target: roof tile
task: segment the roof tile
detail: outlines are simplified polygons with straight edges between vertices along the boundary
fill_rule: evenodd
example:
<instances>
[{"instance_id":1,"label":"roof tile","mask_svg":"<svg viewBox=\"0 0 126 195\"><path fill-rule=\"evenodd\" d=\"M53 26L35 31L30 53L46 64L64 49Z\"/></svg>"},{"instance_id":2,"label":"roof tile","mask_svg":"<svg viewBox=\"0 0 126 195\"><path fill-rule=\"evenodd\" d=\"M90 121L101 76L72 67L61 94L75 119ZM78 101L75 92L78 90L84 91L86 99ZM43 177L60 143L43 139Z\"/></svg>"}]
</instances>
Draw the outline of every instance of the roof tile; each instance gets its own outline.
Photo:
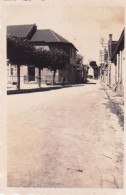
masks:
<instances>
[{"instance_id":1,"label":"roof tile","mask_svg":"<svg viewBox=\"0 0 126 195\"><path fill-rule=\"evenodd\" d=\"M7 26L7 34L9 35L10 33L11 36L26 37L32 28L33 28L34 24L30 24L28 25L19 25Z\"/></svg>"},{"instance_id":2,"label":"roof tile","mask_svg":"<svg viewBox=\"0 0 126 195\"><path fill-rule=\"evenodd\" d=\"M53 31L49 29L46 29L42 30L37 30L33 37L32 36L31 42L59 42L70 43L68 41Z\"/></svg>"}]
</instances>

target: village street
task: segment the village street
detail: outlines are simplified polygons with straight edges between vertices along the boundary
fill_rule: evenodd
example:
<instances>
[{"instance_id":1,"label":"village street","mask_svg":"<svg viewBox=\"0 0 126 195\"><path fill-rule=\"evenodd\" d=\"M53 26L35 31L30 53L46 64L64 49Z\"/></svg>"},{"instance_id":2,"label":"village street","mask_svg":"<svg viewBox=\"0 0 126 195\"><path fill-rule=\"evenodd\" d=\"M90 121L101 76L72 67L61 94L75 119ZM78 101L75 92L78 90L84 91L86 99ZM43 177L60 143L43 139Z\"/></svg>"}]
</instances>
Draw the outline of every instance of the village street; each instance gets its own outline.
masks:
<instances>
[{"instance_id":1,"label":"village street","mask_svg":"<svg viewBox=\"0 0 126 195\"><path fill-rule=\"evenodd\" d=\"M123 188L123 131L116 114L115 114L111 103L107 96L105 91L98 80L92 80L93 83L82 84L50 91L12 95L8 95L8 128L7 132L8 148L8 186L25 187L77 188Z\"/></svg>"}]
</instances>

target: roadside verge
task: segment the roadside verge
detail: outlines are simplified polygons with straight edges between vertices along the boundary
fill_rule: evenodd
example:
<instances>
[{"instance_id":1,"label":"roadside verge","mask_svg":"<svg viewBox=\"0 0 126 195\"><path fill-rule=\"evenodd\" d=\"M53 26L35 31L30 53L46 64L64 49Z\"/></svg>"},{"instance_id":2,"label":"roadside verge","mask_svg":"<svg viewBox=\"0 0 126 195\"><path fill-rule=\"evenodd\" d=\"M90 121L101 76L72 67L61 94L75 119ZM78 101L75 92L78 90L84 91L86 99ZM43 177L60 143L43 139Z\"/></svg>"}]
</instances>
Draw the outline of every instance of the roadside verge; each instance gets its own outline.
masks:
<instances>
[{"instance_id":1,"label":"roadside verge","mask_svg":"<svg viewBox=\"0 0 126 195\"><path fill-rule=\"evenodd\" d=\"M119 119L119 121L122 127L124 127L124 97L120 96L117 92L110 90L112 89L108 87L105 83L101 81L101 84L105 90L106 94L107 94L108 98L113 106L116 112L115 112Z\"/></svg>"}]
</instances>

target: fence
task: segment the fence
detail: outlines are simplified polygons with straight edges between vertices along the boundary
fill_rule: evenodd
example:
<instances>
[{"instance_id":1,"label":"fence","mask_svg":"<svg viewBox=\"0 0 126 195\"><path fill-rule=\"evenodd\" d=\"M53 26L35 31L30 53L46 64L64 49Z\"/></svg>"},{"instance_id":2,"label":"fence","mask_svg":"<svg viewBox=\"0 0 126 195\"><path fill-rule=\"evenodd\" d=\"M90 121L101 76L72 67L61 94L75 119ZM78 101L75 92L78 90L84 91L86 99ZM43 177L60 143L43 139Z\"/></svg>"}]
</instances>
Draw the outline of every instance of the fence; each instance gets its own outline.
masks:
<instances>
[{"instance_id":1,"label":"fence","mask_svg":"<svg viewBox=\"0 0 126 195\"><path fill-rule=\"evenodd\" d=\"M7 84L13 84L17 82L17 76L7 76Z\"/></svg>"},{"instance_id":2,"label":"fence","mask_svg":"<svg viewBox=\"0 0 126 195\"><path fill-rule=\"evenodd\" d=\"M24 78L23 82L27 84L28 84L32 83L30 84L34 83L35 84L40 82L40 80L39 76L34 77L30 76L24 76ZM41 84L52 84L53 80L53 75L42 75L41 78ZM56 75L55 78L55 84L63 82L63 77L60 77Z\"/></svg>"},{"instance_id":3,"label":"fence","mask_svg":"<svg viewBox=\"0 0 126 195\"><path fill-rule=\"evenodd\" d=\"M23 75L25 76L20 76L20 82L24 84L38 84L40 80L39 76L27 76ZM53 80L53 75L42 75L41 78L41 84L52 84ZM56 75L55 78L55 84L60 84L65 83L63 84L68 83L68 79L67 77L63 77ZM8 76L7 79L7 84L9 84L16 85L18 80L17 77L18 76Z\"/></svg>"},{"instance_id":4,"label":"fence","mask_svg":"<svg viewBox=\"0 0 126 195\"><path fill-rule=\"evenodd\" d=\"M55 82L54 84L57 85L72 84L83 83L85 81L84 78L80 77L76 77L72 76L68 77L69 76L60 76L56 75L55 78ZM20 82L22 86L28 85L39 84L40 80L39 76L27 76L23 75L25 76L20 76ZM53 75L42 75L41 78L41 84L44 84L49 85L53 84L53 80ZM17 76L8 76L7 78L7 82L8 86L16 86L18 81Z\"/></svg>"}]
</instances>

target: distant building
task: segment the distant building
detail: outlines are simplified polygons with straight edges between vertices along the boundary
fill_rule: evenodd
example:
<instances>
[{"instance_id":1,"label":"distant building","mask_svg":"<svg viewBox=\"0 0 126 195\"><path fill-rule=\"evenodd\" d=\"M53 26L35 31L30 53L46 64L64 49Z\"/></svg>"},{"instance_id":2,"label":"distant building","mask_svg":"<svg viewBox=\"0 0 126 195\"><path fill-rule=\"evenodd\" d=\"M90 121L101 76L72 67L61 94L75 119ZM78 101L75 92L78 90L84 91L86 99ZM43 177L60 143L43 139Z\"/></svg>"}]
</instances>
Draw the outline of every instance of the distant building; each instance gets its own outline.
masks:
<instances>
[{"instance_id":1,"label":"distant building","mask_svg":"<svg viewBox=\"0 0 126 195\"><path fill-rule=\"evenodd\" d=\"M84 83L87 82L88 69L89 69L88 65L83 65L82 78L82 79Z\"/></svg>"}]
</instances>

